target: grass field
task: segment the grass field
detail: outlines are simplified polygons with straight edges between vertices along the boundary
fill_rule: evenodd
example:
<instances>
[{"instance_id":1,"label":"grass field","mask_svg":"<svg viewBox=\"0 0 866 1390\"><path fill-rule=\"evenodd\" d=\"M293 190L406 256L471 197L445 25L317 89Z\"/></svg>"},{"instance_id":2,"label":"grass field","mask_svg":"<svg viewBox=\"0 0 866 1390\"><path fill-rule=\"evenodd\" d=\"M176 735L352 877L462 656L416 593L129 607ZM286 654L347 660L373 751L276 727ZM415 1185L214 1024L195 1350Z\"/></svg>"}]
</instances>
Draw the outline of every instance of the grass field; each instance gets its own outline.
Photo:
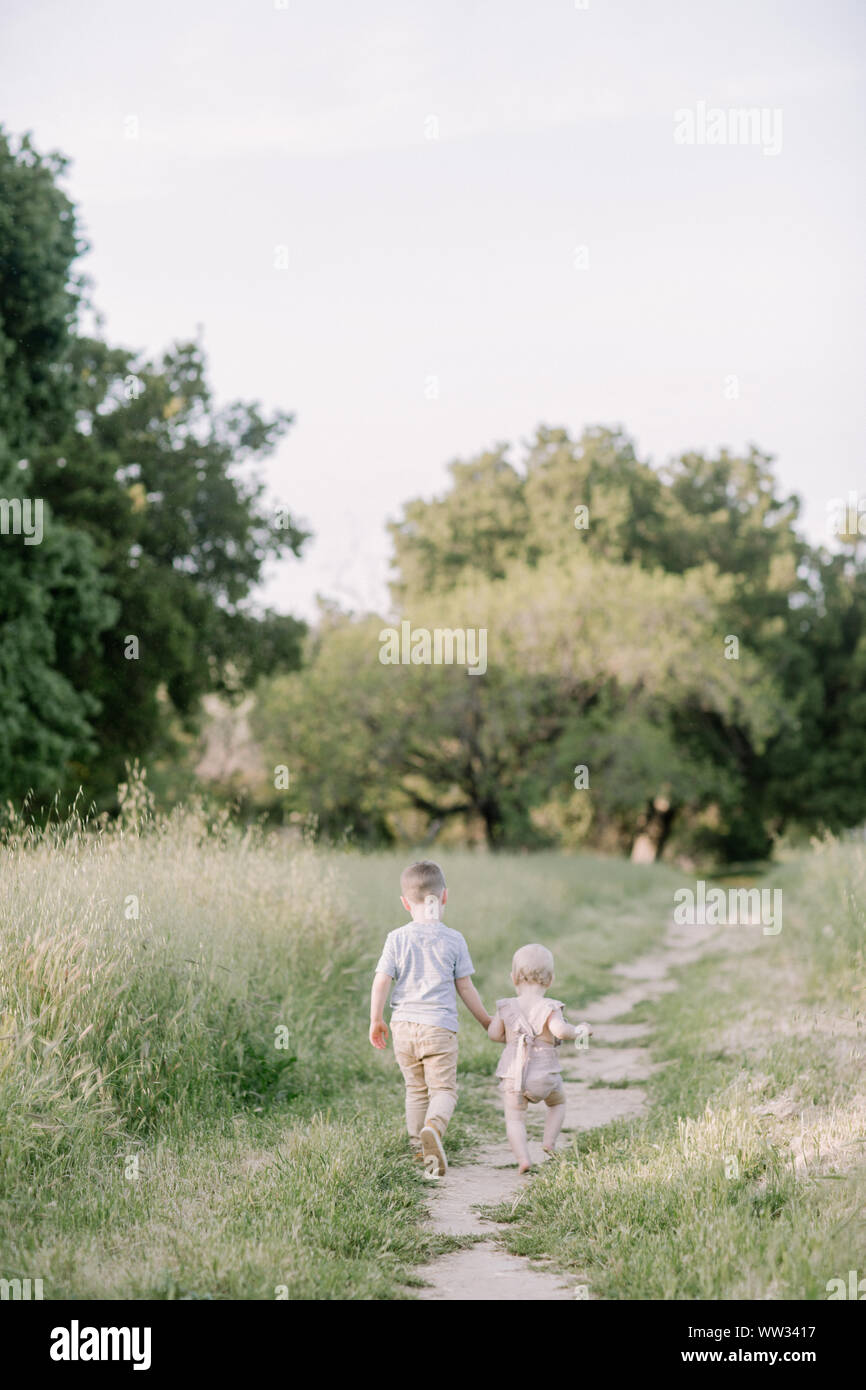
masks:
<instances>
[{"instance_id":1,"label":"grass field","mask_svg":"<svg viewBox=\"0 0 866 1390\"><path fill-rule=\"evenodd\" d=\"M580 1135L537 1178L516 1212L498 1211L499 1220L512 1221L506 1244L516 1253L551 1256L586 1281L594 1297L640 1299L827 1299L829 1280L866 1274L866 959L866 856L862 847L827 846L774 873L768 881L783 892L784 926L779 936L765 936L751 927L732 927L724 950L681 971L680 988L657 1003L640 1006L630 1017L654 1025L654 1058L663 1065L650 1083L652 1110L646 1119Z\"/></svg>"},{"instance_id":2,"label":"grass field","mask_svg":"<svg viewBox=\"0 0 866 1390\"><path fill-rule=\"evenodd\" d=\"M40 837L10 834L0 858L0 1278L42 1278L45 1298L294 1298L383 1299L412 1297L413 1268L449 1244L423 1231L425 1184L408 1155L402 1124L402 1089L392 1054L376 1054L365 1038L370 978L384 934L404 919L397 882L407 856L319 852L241 831L194 808L154 823L95 834L73 824ZM652 1008L661 1060L652 1118L584 1137L535 1180L507 1235L517 1249L549 1254L606 1297L822 1296L823 1281L850 1268L863 1241L853 1182L829 1175L851 1169L864 1136L858 1022L862 1020L862 851L834 849L784 871L786 926L773 946L692 967L680 991ZM611 987L611 966L643 952L661 936L681 874L669 868L555 855L496 857L463 853L444 856L450 899L447 918L469 941L485 1003L509 992L508 967L516 944L544 940L558 957L556 994L577 1008ZM499 1053L465 1011L461 1020L461 1104L448 1138L455 1158L499 1121L484 1096ZM720 1156L733 1148L741 1155L739 1179L724 1179Z\"/></svg>"}]
</instances>

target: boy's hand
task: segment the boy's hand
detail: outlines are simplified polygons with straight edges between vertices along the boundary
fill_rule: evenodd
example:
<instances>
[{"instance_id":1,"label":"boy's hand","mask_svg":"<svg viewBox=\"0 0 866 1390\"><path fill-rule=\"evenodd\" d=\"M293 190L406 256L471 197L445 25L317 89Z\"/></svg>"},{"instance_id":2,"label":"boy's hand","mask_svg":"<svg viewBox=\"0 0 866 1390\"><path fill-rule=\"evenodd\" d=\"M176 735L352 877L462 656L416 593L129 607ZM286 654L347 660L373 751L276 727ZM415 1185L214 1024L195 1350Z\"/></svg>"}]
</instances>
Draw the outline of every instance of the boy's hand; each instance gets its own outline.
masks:
<instances>
[{"instance_id":1,"label":"boy's hand","mask_svg":"<svg viewBox=\"0 0 866 1390\"><path fill-rule=\"evenodd\" d=\"M387 973L377 971L374 976L371 993L370 1008L370 1022L369 1039L372 1045L380 1050L385 1049L387 1044L388 1030L383 1017L386 1002L393 980Z\"/></svg>"},{"instance_id":2,"label":"boy's hand","mask_svg":"<svg viewBox=\"0 0 866 1390\"><path fill-rule=\"evenodd\" d=\"M473 1016L486 1031L493 1017L488 1014L470 976L456 978L455 984L457 992Z\"/></svg>"}]
</instances>

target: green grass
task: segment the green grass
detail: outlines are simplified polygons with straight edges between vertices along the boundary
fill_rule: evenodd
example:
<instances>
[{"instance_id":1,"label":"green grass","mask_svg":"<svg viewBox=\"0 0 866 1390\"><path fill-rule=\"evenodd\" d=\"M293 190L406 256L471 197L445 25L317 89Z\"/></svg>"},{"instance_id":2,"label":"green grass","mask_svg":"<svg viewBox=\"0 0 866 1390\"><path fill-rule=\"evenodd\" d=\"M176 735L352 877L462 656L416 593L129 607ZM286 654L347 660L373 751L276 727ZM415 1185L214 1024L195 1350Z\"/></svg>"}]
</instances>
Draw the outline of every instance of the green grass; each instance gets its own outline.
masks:
<instances>
[{"instance_id":1,"label":"green grass","mask_svg":"<svg viewBox=\"0 0 866 1390\"><path fill-rule=\"evenodd\" d=\"M0 1278L42 1278L46 1298L275 1298L388 1299L412 1297L413 1268L454 1243L424 1231L426 1185L409 1158L402 1122L402 1085L391 1053L376 1054L366 1039L370 977L385 934L406 919L399 902L399 872L409 856L322 853L246 831L194 808L142 826L135 814L99 834L74 822L40 836L13 827L0 850ZM644 872L612 861L551 855L500 859L465 853L444 856L451 898L447 920L467 935L487 1002L509 991L508 970L514 948L532 938L552 945L559 963L558 993L576 1007L609 986L609 966L644 949L660 933L671 894L671 871ZM492 1122L487 1079L499 1053L464 1011L461 1022L461 1101L447 1141L456 1161Z\"/></svg>"},{"instance_id":2,"label":"green grass","mask_svg":"<svg viewBox=\"0 0 866 1390\"><path fill-rule=\"evenodd\" d=\"M630 1016L652 1021L655 1032L653 1058L665 1064L648 1084L653 1106L648 1118L583 1134L536 1178L516 1212L496 1213L510 1224L506 1242L515 1253L551 1257L588 1284L593 1297L638 1299L827 1298L827 1282L855 1268L866 1273L866 1141L864 964L866 856L862 847L831 846L776 871L770 882L784 891L784 928L777 938L753 933L732 938L729 949L680 971L680 989Z\"/></svg>"},{"instance_id":3,"label":"green grass","mask_svg":"<svg viewBox=\"0 0 866 1390\"><path fill-rule=\"evenodd\" d=\"M0 848L0 1278L42 1278L46 1297L197 1299L404 1299L413 1297L418 1265L461 1242L424 1231L426 1185L408 1155L402 1120L402 1085L391 1052L377 1053L367 1044L368 985L385 933L404 920L397 882L408 855L320 852L231 826L194 808L140 827L131 814L117 828L96 833L72 823L39 837L13 828ZM680 990L634 1012L653 1023L655 1058L665 1063L650 1083L653 1107L648 1119L582 1135L534 1180L514 1212L502 1211L513 1250L552 1259L606 1298L824 1297L827 1279L866 1268L863 1187L854 1170L863 1152L863 850L831 846L780 869L786 921L779 937L743 936L738 947L682 970ZM576 1011L613 985L611 967L652 947L663 931L682 874L588 856L459 854L442 855L449 883L448 923L466 934L487 1006L510 991L509 964L515 947L535 939L550 945L558 962L554 993ZM502 1134L489 1079L500 1053L461 1007L460 1103L448 1137L449 1155L459 1163L479 1139Z\"/></svg>"}]
</instances>

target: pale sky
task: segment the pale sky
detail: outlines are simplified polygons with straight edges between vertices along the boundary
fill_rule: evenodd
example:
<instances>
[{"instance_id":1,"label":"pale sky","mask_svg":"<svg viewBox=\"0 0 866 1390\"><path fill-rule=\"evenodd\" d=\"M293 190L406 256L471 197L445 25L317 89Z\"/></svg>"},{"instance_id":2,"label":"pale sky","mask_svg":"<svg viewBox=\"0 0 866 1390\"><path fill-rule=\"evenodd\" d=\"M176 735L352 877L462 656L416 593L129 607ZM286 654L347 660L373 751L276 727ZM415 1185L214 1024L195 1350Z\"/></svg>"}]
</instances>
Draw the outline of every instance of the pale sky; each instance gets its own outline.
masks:
<instances>
[{"instance_id":1,"label":"pale sky","mask_svg":"<svg viewBox=\"0 0 866 1390\"><path fill-rule=\"evenodd\" d=\"M409 497L441 491L448 462L548 425L622 424L656 463L677 452L756 444L775 455L783 487L804 496L809 536L825 539L828 502L866 487L864 377L864 7L853 0L588 0L438 0L437 4L292 0L153 0L146 6L67 0L4 0L0 52L4 127L73 158L67 184L93 248L85 260L110 341L155 352L201 325L217 400L252 399L296 413L296 424L264 471L275 494L316 532L303 560L275 566L261 597L283 610L310 616L317 591L354 605L383 605L389 543L383 527ZM757 107L778 124L780 143L677 144L674 112ZM278 246L288 247L288 269L274 267Z\"/></svg>"}]
</instances>

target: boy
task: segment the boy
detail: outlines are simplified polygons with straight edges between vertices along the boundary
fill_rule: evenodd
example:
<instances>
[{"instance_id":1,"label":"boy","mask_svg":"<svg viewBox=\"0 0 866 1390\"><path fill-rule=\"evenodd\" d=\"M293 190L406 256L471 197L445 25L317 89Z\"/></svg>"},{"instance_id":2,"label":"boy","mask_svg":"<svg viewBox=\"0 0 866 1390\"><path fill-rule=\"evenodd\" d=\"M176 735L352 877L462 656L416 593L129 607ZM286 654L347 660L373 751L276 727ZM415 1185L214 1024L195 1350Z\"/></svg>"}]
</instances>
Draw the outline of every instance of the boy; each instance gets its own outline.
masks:
<instances>
[{"instance_id":1,"label":"boy","mask_svg":"<svg viewBox=\"0 0 866 1390\"><path fill-rule=\"evenodd\" d=\"M401 901L413 921L390 932L377 965L371 993L370 1043L384 1050L389 1032L382 1013L391 984L396 981L391 1002L394 1051L406 1085L406 1122L415 1157L423 1162L430 1176L443 1176L448 1168L442 1138L455 1107L457 1095L457 993L486 1032L491 1020L470 978L475 971L463 936L441 922L441 910L448 898L443 872L436 862L424 860L411 864L401 874Z\"/></svg>"}]
</instances>

